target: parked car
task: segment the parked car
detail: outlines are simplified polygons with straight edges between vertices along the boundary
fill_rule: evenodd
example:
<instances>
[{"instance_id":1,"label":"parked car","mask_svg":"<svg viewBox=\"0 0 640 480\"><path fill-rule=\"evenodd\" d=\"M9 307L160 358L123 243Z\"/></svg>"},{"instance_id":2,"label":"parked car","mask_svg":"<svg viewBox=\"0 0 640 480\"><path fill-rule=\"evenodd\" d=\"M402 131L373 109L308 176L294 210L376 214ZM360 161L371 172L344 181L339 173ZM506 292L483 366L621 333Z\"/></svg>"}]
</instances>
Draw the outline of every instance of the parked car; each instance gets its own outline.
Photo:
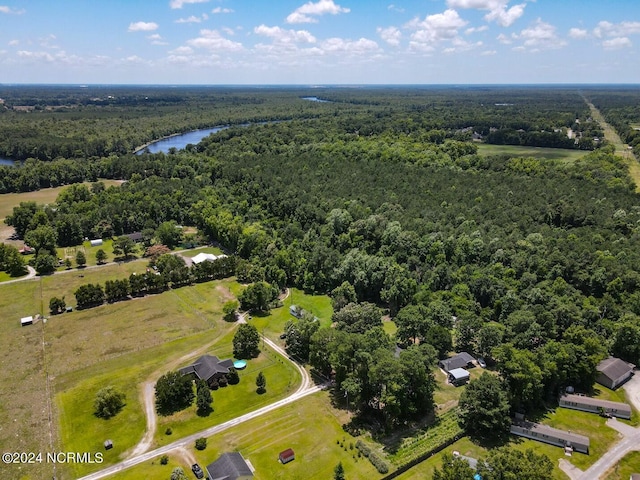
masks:
<instances>
[{"instance_id":1,"label":"parked car","mask_svg":"<svg viewBox=\"0 0 640 480\"><path fill-rule=\"evenodd\" d=\"M203 479L204 477L204 473L199 464L195 463L196 464L193 464L191 468L195 476L199 479Z\"/></svg>"},{"instance_id":2,"label":"parked car","mask_svg":"<svg viewBox=\"0 0 640 480\"><path fill-rule=\"evenodd\" d=\"M482 368L486 368L487 366L487 365L483 357L478 357L477 360L478 365Z\"/></svg>"}]
</instances>

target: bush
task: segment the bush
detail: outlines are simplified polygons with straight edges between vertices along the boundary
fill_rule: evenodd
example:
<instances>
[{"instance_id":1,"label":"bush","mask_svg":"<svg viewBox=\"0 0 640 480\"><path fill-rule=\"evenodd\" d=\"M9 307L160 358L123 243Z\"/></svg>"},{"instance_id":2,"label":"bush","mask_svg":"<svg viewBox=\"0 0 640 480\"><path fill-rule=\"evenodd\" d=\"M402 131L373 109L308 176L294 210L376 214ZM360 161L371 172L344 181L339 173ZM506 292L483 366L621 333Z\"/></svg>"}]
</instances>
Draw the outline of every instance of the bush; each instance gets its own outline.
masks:
<instances>
[{"instance_id":1,"label":"bush","mask_svg":"<svg viewBox=\"0 0 640 480\"><path fill-rule=\"evenodd\" d=\"M203 450L206 448L207 444L207 439L203 437L201 437L195 440L195 448L198 450Z\"/></svg>"},{"instance_id":2,"label":"bush","mask_svg":"<svg viewBox=\"0 0 640 480\"><path fill-rule=\"evenodd\" d=\"M112 386L107 386L97 392L94 402L94 413L98 418L108 419L116 415L125 405L125 394L117 390Z\"/></svg>"},{"instance_id":3,"label":"bush","mask_svg":"<svg viewBox=\"0 0 640 480\"><path fill-rule=\"evenodd\" d=\"M168 435L172 435L172 429L169 427L167 427L166 431L165 429L165 434Z\"/></svg>"},{"instance_id":4,"label":"bush","mask_svg":"<svg viewBox=\"0 0 640 480\"><path fill-rule=\"evenodd\" d=\"M360 440L357 440L356 445L355 445L361 454L368 458L371 464L376 468L379 473L384 474L388 473L389 469L388 465L374 453L371 451L370 447Z\"/></svg>"},{"instance_id":5,"label":"bush","mask_svg":"<svg viewBox=\"0 0 640 480\"><path fill-rule=\"evenodd\" d=\"M160 464L163 465L167 465L169 459L167 455L162 455L160 459Z\"/></svg>"}]
</instances>

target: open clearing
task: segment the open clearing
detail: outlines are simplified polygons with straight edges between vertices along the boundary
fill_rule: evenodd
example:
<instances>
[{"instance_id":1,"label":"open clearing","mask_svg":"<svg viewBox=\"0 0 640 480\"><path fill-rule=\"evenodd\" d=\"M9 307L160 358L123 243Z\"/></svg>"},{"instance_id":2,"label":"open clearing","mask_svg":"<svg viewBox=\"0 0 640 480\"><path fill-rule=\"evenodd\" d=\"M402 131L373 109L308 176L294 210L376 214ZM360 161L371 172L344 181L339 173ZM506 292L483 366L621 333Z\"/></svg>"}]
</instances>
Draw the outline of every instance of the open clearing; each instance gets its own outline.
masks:
<instances>
[{"instance_id":1,"label":"open clearing","mask_svg":"<svg viewBox=\"0 0 640 480\"><path fill-rule=\"evenodd\" d=\"M578 150L561 149L551 148L504 145L478 144L478 153L483 156L498 155L508 155L514 157L531 157L541 159L557 160L567 162L572 162L582 157L589 152Z\"/></svg>"}]
</instances>

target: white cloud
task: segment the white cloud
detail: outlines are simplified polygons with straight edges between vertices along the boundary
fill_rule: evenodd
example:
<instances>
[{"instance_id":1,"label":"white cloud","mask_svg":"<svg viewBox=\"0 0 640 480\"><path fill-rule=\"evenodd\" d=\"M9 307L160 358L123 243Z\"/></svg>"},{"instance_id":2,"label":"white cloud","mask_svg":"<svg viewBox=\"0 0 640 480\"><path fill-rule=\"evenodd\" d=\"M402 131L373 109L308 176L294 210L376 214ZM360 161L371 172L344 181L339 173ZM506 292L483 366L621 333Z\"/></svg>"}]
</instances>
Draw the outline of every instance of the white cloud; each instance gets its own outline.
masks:
<instances>
[{"instance_id":1,"label":"white cloud","mask_svg":"<svg viewBox=\"0 0 640 480\"><path fill-rule=\"evenodd\" d=\"M487 50L480 53L482 54L480 55L485 56L490 56L498 54L496 50Z\"/></svg>"},{"instance_id":2,"label":"white cloud","mask_svg":"<svg viewBox=\"0 0 640 480\"><path fill-rule=\"evenodd\" d=\"M161 36L162 35L157 34L153 34L146 37L150 40L152 45L168 45L168 42L164 41Z\"/></svg>"},{"instance_id":3,"label":"white cloud","mask_svg":"<svg viewBox=\"0 0 640 480\"><path fill-rule=\"evenodd\" d=\"M171 0L170 4L170 8L175 9L180 9L186 4L206 3L210 0Z\"/></svg>"},{"instance_id":4,"label":"white cloud","mask_svg":"<svg viewBox=\"0 0 640 480\"><path fill-rule=\"evenodd\" d=\"M13 14L20 15L25 13L27 11L24 9L15 9L8 6L6 6L0 5L0 13L7 14Z\"/></svg>"},{"instance_id":5,"label":"white cloud","mask_svg":"<svg viewBox=\"0 0 640 480\"><path fill-rule=\"evenodd\" d=\"M627 37L616 37L611 39L603 41L602 46L606 49L611 49L609 50L615 49L628 48L632 46L631 40Z\"/></svg>"},{"instance_id":6,"label":"white cloud","mask_svg":"<svg viewBox=\"0 0 640 480\"><path fill-rule=\"evenodd\" d=\"M130 23L128 30L129 32L146 31L153 31L159 28L158 24L154 22L146 22L140 21L138 22L134 22Z\"/></svg>"},{"instance_id":7,"label":"white cloud","mask_svg":"<svg viewBox=\"0 0 640 480\"><path fill-rule=\"evenodd\" d=\"M416 31L411 36L411 40L410 44L412 48L422 51L432 51L435 45L443 41L453 41L458 35L458 30L464 27L468 22L459 17L458 13L454 9L449 9L440 14L429 15L424 20L414 19L405 26Z\"/></svg>"},{"instance_id":8,"label":"white cloud","mask_svg":"<svg viewBox=\"0 0 640 480\"><path fill-rule=\"evenodd\" d=\"M556 34L556 28L550 24L538 19L533 25L521 31L520 34L512 34L513 38L524 41L520 47L533 51L538 51L544 49L553 49L562 47L566 45L565 41L559 38Z\"/></svg>"},{"instance_id":9,"label":"white cloud","mask_svg":"<svg viewBox=\"0 0 640 480\"><path fill-rule=\"evenodd\" d=\"M221 30L229 35L235 35L235 31L232 28L228 27L222 27Z\"/></svg>"},{"instance_id":10,"label":"white cloud","mask_svg":"<svg viewBox=\"0 0 640 480\"><path fill-rule=\"evenodd\" d=\"M351 12L349 8L345 8L335 4L333 0L319 0L317 3L309 2L298 8L286 18L286 23L316 23L317 19L313 17L328 14L334 15L338 14Z\"/></svg>"},{"instance_id":11,"label":"white cloud","mask_svg":"<svg viewBox=\"0 0 640 480\"><path fill-rule=\"evenodd\" d=\"M205 21L208 19L208 15L205 13L200 17L199 17L192 15L186 18L181 18L175 21L175 23L202 23L200 22Z\"/></svg>"},{"instance_id":12,"label":"white cloud","mask_svg":"<svg viewBox=\"0 0 640 480\"><path fill-rule=\"evenodd\" d=\"M170 54L175 55L190 55L193 53L193 49L190 47L186 46L182 46L177 48L170 51L169 52Z\"/></svg>"},{"instance_id":13,"label":"white cloud","mask_svg":"<svg viewBox=\"0 0 640 480\"><path fill-rule=\"evenodd\" d=\"M9 47L10 46L17 46L19 44L19 40L15 39L8 42Z\"/></svg>"},{"instance_id":14,"label":"white cloud","mask_svg":"<svg viewBox=\"0 0 640 480\"><path fill-rule=\"evenodd\" d=\"M241 43L232 41L224 37L216 30L203 29L199 32L201 36L187 41L188 45L198 48L202 48L214 51L220 50L234 52L242 51L244 48Z\"/></svg>"},{"instance_id":15,"label":"white cloud","mask_svg":"<svg viewBox=\"0 0 640 480\"><path fill-rule=\"evenodd\" d=\"M232 13L235 11L234 10L229 8L215 7L211 12L211 13L216 14L227 14Z\"/></svg>"},{"instance_id":16,"label":"white cloud","mask_svg":"<svg viewBox=\"0 0 640 480\"><path fill-rule=\"evenodd\" d=\"M400 40L402 35L399 29L393 26L391 26L386 28L378 27L377 32L382 39L390 45L394 46L398 46L400 44Z\"/></svg>"},{"instance_id":17,"label":"white cloud","mask_svg":"<svg viewBox=\"0 0 640 480\"><path fill-rule=\"evenodd\" d=\"M489 27L486 25L482 25L484 26L476 27L471 27L465 30L465 34L469 35L475 33L483 32L488 30Z\"/></svg>"},{"instance_id":18,"label":"white cloud","mask_svg":"<svg viewBox=\"0 0 640 480\"><path fill-rule=\"evenodd\" d=\"M640 21L631 22L627 21L616 24L611 23L607 21L600 21L594 31L594 35L599 38L608 37L622 37L636 34L640 34Z\"/></svg>"},{"instance_id":19,"label":"white cloud","mask_svg":"<svg viewBox=\"0 0 640 480\"><path fill-rule=\"evenodd\" d=\"M355 41L339 38L330 38L321 43L321 48L324 52L331 53L343 53L359 55L379 50L379 46L375 41L364 38L360 38L359 40Z\"/></svg>"},{"instance_id":20,"label":"white cloud","mask_svg":"<svg viewBox=\"0 0 640 480\"><path fill-rule=\"evenodd\" d=\"M387 8L388 10L402 13L406 10L404 8L397 6L393 4L389 4Z\"/></svg>"},{"instance_id":21,"label":"white cloud","mask_svg":"<svg viewBox=\"0 0 640 480\"><path fill-rule=\"evenodd\" d=\"M316 38L311 33L305 30L285 30L278 26L270 27L263 24L254 28L254 32L259 35L265 36L271 38L276 42L283 43L316 43Z\"/></svg>"},{"instance_id":22,"label":"white cloud","mask_svg":"<svg viewBox=\"0 0 640 480\"><path fill-rule=\"evenodd\" d=\"M583 29L575 28L571 28L569 31L569 37L576 39L581 39L585 38L589 35L588 34L587 30Z\"/></svg>"},{"instance_id":23,"label":"white cloud","mask_svg":"<svg viewBox=\"0 0 640 480\"><path fill-rule=\"evenodd\" d=\"M524 3L512 6L511 8L507 8L510 0L447 0L447 5L449 8L462 9L476 9L490 12L485 15L484 19L489 22L494 21L503 27L507 27L511 25L519 18L523 15L526 4Z\"/></svg>"},{"instance_id":24,"label":"white cloud","mask_svg":"<svg viewBox=\"0 0 640 480\"><path fill-rule=\"evenodd\" d=\"M501 33L496 37L498 41L502 44L508 45L513 43L512 39L506 35Z\"/></svg>"}]
</instances>

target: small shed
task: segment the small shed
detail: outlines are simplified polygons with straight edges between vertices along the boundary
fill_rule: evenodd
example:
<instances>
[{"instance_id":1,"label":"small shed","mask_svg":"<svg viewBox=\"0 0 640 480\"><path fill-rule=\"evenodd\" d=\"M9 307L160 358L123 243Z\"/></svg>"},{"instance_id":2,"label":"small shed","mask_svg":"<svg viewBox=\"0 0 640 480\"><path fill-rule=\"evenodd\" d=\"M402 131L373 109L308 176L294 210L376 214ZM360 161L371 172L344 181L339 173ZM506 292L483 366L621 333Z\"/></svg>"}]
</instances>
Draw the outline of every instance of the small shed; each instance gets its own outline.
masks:
<instances>
[{"instance_id":1,"label":"small shed","mask_svg":"<svg viewBox=\"0 0 640 480\"><path fill-rule=\"evenodd\" d=\"M470 376L468 371L462 368L458 368L448 371L448 379L451 384L458 386L465 384L469 381Z\"/></svg>"},{"instance_id":2,"label":"small shed","mask_svg":"<svg viewBox=\"0 0 640 480\"><path fill-rule=\"evenodd\" d=\"M616 357L609 357L601 361L596 368L598 375L595 381L611 389L615 389L630 379L634 372L635 365L626 362Z\"/></svg>"},{"instance_id":3,"label":"small shed","mask_svg":"<svg viewBox=\"0 0 640 480\"><path fill-rule=\"evenodd\" d=\"M108 450L113 448L113 444L112 440L109 439L104 442L104 446L105 450Z\"/></svg>"},{"instance_id":4,"label":"small shed","mask_svg":"<svg viewBox=\"0 0 640 480\"><path fill-rule=\"evenodd\" d=\"M103 240L101 239L92 239L94 240L90 240L90 244L93 248L94 247L103 245Z\"/></svg>"},{"instance_id":5,"label":"small shed","mask_svg":"<svg viewBox=\"0 0 640 480\"><path fill-rule=\"evenodd\" d=\"M295 459L295 455L293 449L290 448L286 450L279 453L279 461L283 464L289 463Z\"/></svg>"},{"instance_id":6,"label":"small shed","mask_svg":"<svg viewBox=\"0 0 640 480\"><path fill-rule=\"evenodd\" d=\"M303 312L302 308L296 305L292 305L289 307L289 311L291 315L297 318L302 318L303 314Z\"/></svg>"},{"instance_id":7,"label":"small shed","mask_svg":"<svg viewBox=\"0 0 640 480\"><path fill-rule=\"evenodd\" d=\"M21 326L33 325L33 316L28 316L26 317L21 318Z\"/></svg>"}]
</instances>

